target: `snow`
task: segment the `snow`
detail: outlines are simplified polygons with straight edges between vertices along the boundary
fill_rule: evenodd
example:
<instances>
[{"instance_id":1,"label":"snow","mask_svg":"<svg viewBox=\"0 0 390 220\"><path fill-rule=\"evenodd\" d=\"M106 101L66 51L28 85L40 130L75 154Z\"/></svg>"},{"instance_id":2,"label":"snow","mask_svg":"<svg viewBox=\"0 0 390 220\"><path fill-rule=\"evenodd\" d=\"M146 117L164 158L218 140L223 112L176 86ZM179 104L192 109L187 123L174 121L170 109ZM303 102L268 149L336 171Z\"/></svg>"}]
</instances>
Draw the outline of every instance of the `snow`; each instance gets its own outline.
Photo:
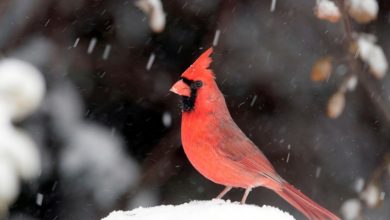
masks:
<instances>
[{"instance_id":1,"label":"snow","mask_svg":"<svg viewBox=\"0 0 390 220\"><path fill-rule=\"evenodd\" d=\"M168 112L164 112L162 116L162 121L164 126L166 127L170 127L172 123L172 117L170 113Z\"/></svg>"},{"instance_id":2,"label":"snow","mask_svg":"<svg viewBox=\"0 0 390 220\"><path fill-rule=\"evenodd\" d=\"M384 77L388 68L388 63L386 59L385 55L381 47L375 44L375 38L370 35L360 35L360 36L357 41L358 48L359 52L359 55L362 60L367 63L370 69L370 71L376 78L380 79Z\"/></svg>"},{"instance_id":3,"label":"snow","mask_svg":"<svg viewBox=\"0 0 390 220\"><path fill-rule=\"evenodd\" d=\"M219 200L215 200L209 201L194 201L174 206L175 205L164 205L147 208L137 208L131 211L115 211L111 213L106 217L101 220L153 220L157 219L162 220L180 220L184 219L188 220L211 219L238 220L236 219L255 220L261 219L284 220L291 220L295 218L289 214L277 208L265 205L261 207L253 205L247 205L249 204L242 205L236 202L233 203L229 201Z\"/></svg>"},{"instance_id":4,"label":"snow","mask_svg":"<svg viewBox=\"0 0 390 220\"><path fill-rule=\"evenodd\" d=\"M271 2L270 11L273 12L275 11L276 5L276 0L272 0Z\"/></svg>"},{"instance_id":5,"label":"snow","mask_svg":"<svg viewBox=\"0 0 390 220\"><path fill-rule=\"evenodd\" d=\"M0 99L0 125L2 128L0 129L4 129L4 126L9 128L10 127L12 126L12 115L11 108L6 101Z\"/></svg>"},{"instance_id":6,"label":"snow","mask_svg":"<svg viewBox=\"0 0 390 220\"><path fill-rule=\"evenodd\" d=\"M334 2L333 1L325 0L317 0L317 2L315 12L316 16L320 19L329 21L334 23L339 21L341 16L341 14L338 8Z\"/></svg>"},{"instance_id":7,"label":"snow","mask_svg":"<svg viewBox=\"0 0 390 220\"><path fill-rule=\"evenodd\" d=\"M221 32L218 28L215 33L212 45L215 47L215 45L216 47L219 41L219 39Z\"/></svg>"},{"instance_id":8,"label":"snow","mask_svg":"<svg viewBox=\"0 0 390 220\"><path fill-rule=\"evenodd\" d=\"M62 79L62 82L53 87L47 99L46 106L48 113L52 118L51 122L59 138L63 141L64 145L59 154L59 164L61 180L64 184L71 182L77 185L78 189L69 189L72 193L81 189L80 193L88 195L99 207L107 208L118 200L120 196L127 192L138 181L139 173L137 163L125 153L124 144L119 135L115 134L115 128L106 128L96 123L85 121L83 118L84 106L80 96L72 84L68 81Z\"/></svg>"},{"instance_id":9,"label":"snow","mask_svg":"<svg viewBox=\"0 0 390 220\"><path fill-rule=\"evenodd\" d=\"M289 163L290 156L290 152L287 154L286 163Z\"/></svg>"},{"instance_id":10,"label":"snow","mask_svg":"<svg viewBox=\"0 0 390 220\"><path fill-rule=\"evenodd\" d=\"M136 2L136 6L138 6L144 13L148 15L149 19L149 25L152 31L156 33L159 33L163 31L165 27L166 20L165 15L162 4L160 0L140 0Z\"/></svg>"},{"instance_id":11,"label":"snow","mask_svg":"<svg viewBox=\"0 0 390 220\"><path fill-rule=\"evenodd\" d=\"M117 136L111 134L111 131L97 124L93 123L80 122L79 126L75 126L72 134L72 138L62 152L59 159L61 172L62 176L71 181L83 179L82 183L78 186L86 193L91 193L94 200L100 207L108 207L112 204L132 186L138 181L139 172L137 165L132 159L127 157L123 148L123 144Z\"/></svg>"},{"instance_id":12,"label":"snow","mask_svg":"<svg viewBox=\"0 0 390 220\"><path fill-rule=\"evenodd\" d=\"M315 177L318 178L319 178L322 170L322 167L318 167L317 166L316 171Z\"/></svg>"},{"instance_id":13,"label":"snow","mask_svg":"<svg viewBox=\"0 0 390 220\"><path fill-rule=\"evenodd\" d=\"M159 204L159 192L156 188L150 187L142 189L137 189L136 194L130 198L129 197L128 203L130 204L126 207L129 209L131 209L139 207L147 207L154 206Z\"/></svg>"},{"instance_id":14,"label":"snow","mask_svg":"<svg viewBox=\"0 0 390 220\"><path fill-rule=\"evenodd\" d=\"M5 102L10 109L11 116L13 120L21 120L31 113L36 110L43 99L45 91L45 85L43 77L38 69L37 69L31 64L21 60L8 58L0 61L0 88L1 100Z\"/></svg>"},{"instance_id":15,"label":"snow","mask_svg":"<svg viewBox=\"0 0 390 220\"><path fill-rule=\"evenodd\" d=\"M252 107L253 107L257 99L257 95L253 95L255 96L253 97L251 102L250 105Z\"/></svg>"},{"instance_id":16,"label":"snow","mask_svg":"<svg viewBox=\"0 0 390 220\"><path fill-rule=\"evenodd\" d=\"M354 91L357 85L358 81L357 77L355 76L357 75L352 75L347 79L346 83L346 87L348 90L349 91Z\"/></svg>"},{"instance_id":17,"label":"snow","mask_svg":"<svg viewBox=\"0 0 390 220\"><path fill-rule=\"evenodd\" d=\"M41 170L40 154L35 144L31 138L24 132L18 129L14 128L10 128L8 129L2 129L0 133L0 160L4 157L9 158L12 162L18 175L22 178L26 180L32 179L40 174Z\"/></svg>"},{"instance_id":18,"label":"snow","mask_svg":"<svg viewBox=\"0 0 390 220\"><path fill-rule=\"evenodd\" d=\"M354 188L355 192L359 193L363 190L365 182L363 178L361 177L360 177L355 181L354 186Z\"/></svg>"},{"instance_id":19,"label":"snow","mask_svg":"<svg viewBox=\"0 0 390 220\"><path fill-rule=\"evenodd\" d=\"M151 68L154 62L155 58L155 54L153 53L152 52L149 58L146 66L146 70L148 70L148 72Z\"/></svg>"},{"instance_id":20,"label":"snow","mask_svg":"<svg viewBox=\"0 0 390 220\"><path fill-rule=\"evenodd\" d=\"M1 182L0 187L0 217L4 211L5 212L8 207L9 204L11 204L19 193L19 180L12 161L6 158L1 157L2 156L0 152L0 178Z\"/></svg>"},{"instance_id":21,"label":"snow","mask_svg":"<svg viewBox=\"0 0 390 220\"><path fill-rule=\"evenodd\" d=\"M361 202L357 199L347 199L342 205L341 209L341 213L343 217L343 219L349 220L358 219L358 217L361 211L362 207Z\"/></svg>"},{"instance_id":22,"label":"snow","mask_svg":"<svg viewBox=\"0 0 390 220\"><path fill-rule=\"evenodd\" d=\"M26 180L30 180L40 175L41 171L41 165L40 154L35 144L30 136L23 131L15 127L11 121L18 121L25 118L39 107L45 92L45 85L43 77L39 71L29 63L16 59L4 59L0 61L0 182L0 217L7 211L9 205L15 201L19 193L20 189L19 178Z\"/></svg>"},{"instance_id":23,"label":"snow","mask_svg":"<svg viewBox=\"0 0 390 220\"><path fill-rule=\"evenodd\" d=\"M42 206L44 196L42 195L44 194L38 193L37 194L36 199L36 203L38 206Z\"/></svg>"},{"instance_id":24,"label":"snow","mask_svg":"<svg viewBox=\"0 0 390 220\"><path fill-rule=\"evenodd\" d=\"M348 12L353 19L360 23L367 23L375 19L376 19L379 9L378 3L377 0L347 0L346 3L348 6Z\"/></svg>"},{"instance_id":25,"label":"snow","mask_svg":"<svg viewBox=\"0 0 390 220\"><path fill-rule=\"evenodd\" d=\"M102 57L103 60L107 60L111 50L111 45L109 44L108 43L105 47Z\"/></svg>"},{"instance_id":26,"label":"snow","mask_svg":"<svg viewBox=\"0 0 390 220\"><path fill-rule=\"evenodd\" d=\"M74 43L73 46L73 48L76 48L80 40L80 38L77 38Z\"/></svg>"},{"instance_id":27,"label":"snow","mask_svg":"<svg viewBox=\"0 0 390 220\"><path fill-rule=\"evenodd\" d=\"M97 38L92 38L90 41L87 51L88 54L91 54L93 51L95 47L97 42Z\"/></svg>"},{"instance_id":28,"label":"snow","mask_svg":"<svg viewBox=\"0 0 390 220\"><path fill-rule=\"evenodd\" d=\"M373 184L369 184L365 190L361 192L360 197L366 203L368 207L373 208L378 204L380 197L380 192L377 186Z\"/></svg>"}]
</instances>

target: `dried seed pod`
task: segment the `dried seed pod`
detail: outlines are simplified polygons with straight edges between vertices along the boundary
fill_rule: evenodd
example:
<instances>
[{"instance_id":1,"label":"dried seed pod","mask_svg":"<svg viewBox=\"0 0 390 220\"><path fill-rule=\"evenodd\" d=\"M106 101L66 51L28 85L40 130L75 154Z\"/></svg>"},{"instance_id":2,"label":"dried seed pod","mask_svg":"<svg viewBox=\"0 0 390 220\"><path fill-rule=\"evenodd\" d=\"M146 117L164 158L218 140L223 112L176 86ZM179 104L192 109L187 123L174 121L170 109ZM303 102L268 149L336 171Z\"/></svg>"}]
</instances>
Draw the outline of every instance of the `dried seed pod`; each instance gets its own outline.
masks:
<instances>
[{"instance_id":1,"label":"dried seed pod","mask_svg":"<svg viewBox=\"0 0 390 220\"><path fill-rule=\"evenodd\" d=\"M348 8L348 12L351 17L357 22L360 23L367 23L377 18L378 10L379 10L378 3L376 0L347 0L346 3Z\"/></svg>"},{"instance_id":2,"label":"dried seed pod","mask_svg":"<svg viewBox=\"0 0 390 220\"><path fill-rule=\"evenodd\" d=\"M341 14L339 9L335 4L334 2L327 0L317 0L317 1L315 9L315 14L317 17L318 18L322 20L326 20L330 22L335 23L339 21L341 17Z\"/></svg>"},{"instance_id":3,"label":"dried seed pod","mask_svg":"<svg viewBox=\"0 0 390 220\"><path fill-rule=\"evenodd\" d=\"M314 64L312 68L311 76L311 80L314 81L323 81L328 79L329 78L332 71L332 66L331 59L328 57L324 58L322 58L317 60Z\"/></svg>"},{"instance_id":4,"label":"dried seed pod","mask_svg":"<svg viewBox=\"0 0 390 220\"><path fill-rule=\"evenodd\" d=\"M344 109L345 105L345 95L343 92L339 92L339 91L332 95L328 101L327 109L327 113L328 117L332 118L336 118L340 116Z\"/></svg>"}]
</instances>

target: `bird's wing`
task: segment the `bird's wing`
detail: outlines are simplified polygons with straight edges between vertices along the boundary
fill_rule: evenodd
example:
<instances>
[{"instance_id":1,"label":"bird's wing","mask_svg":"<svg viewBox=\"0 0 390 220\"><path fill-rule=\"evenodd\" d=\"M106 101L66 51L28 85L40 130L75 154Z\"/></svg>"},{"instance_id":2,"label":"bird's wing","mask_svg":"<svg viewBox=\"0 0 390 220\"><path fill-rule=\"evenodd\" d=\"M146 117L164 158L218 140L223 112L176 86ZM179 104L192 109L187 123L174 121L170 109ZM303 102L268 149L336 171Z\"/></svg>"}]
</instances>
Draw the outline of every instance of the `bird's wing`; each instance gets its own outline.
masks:
<instances>
[{"instance_id":1,"label":"bird's wing","mask_svg":"<svg viewBox=\"0 0 390 220\"><path fill-rule=\"evenodd\" d=\"M273 175L276 179L278 176L271 164L265 156L258 148L240 129L232 120L222 120L220 126L216 126L221 130L217 132L224 135L222 136L216 147L218 153L222 155L226 158L228 158L238 166L242 168L243 172L247 171L262 174L266 173Z\"/></svg>"}]
</instances>

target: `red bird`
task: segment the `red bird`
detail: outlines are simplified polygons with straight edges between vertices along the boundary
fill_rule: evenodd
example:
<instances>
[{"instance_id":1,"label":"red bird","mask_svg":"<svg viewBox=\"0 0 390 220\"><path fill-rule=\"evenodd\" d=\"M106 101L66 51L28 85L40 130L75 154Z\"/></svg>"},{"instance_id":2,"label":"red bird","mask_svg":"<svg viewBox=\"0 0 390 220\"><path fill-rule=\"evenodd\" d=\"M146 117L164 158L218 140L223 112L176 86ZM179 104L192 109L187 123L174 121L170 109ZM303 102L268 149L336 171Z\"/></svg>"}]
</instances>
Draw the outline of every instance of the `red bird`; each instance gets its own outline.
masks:
<instances>
[{"instance_id":1,"label":"red bird","mask_svg":"<svg viewBox=\"0 0 390 220\"><path fill-rule=\"evenodd\" d=\"M216 183L227 187L216 197L221 198L229 191L233 188L237 187L246 189L243 197L241 203L245 203L247 196L253 187L263 186L272 190L278 194L293 206L305 215L308 219L317 220L322 219L339 220L339 218L324 208L317 204L287 182L278 174L262 152L258 148L240 129L233 120L226 105L225 100L215 81L215 77L212 70L208 69L212 60L210 56L213 50L210 48L201 55L182 75L180 80L174 84L170 90L171 91L181 96L182 121L181 130L181 137L183 146L185 153L192 164L203 176Z\"/></svg>"}]
</instances>

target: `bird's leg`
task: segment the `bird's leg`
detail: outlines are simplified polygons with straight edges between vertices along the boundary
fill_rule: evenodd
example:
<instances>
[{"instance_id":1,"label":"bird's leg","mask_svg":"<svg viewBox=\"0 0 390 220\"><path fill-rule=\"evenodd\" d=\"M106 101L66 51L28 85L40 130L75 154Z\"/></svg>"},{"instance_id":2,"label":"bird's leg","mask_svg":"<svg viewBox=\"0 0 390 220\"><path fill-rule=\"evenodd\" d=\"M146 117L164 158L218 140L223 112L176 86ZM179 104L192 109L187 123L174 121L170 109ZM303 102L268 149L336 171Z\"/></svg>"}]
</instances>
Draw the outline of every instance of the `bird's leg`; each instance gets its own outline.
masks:
<instances>
[{"instance_id":1,"label":"bird's leg","mask_svg":"<svg viewBox=\"0 0 390 220\"><path fill-rule=\"evenodd\" d=\"M226 186L224 190L215 198L218 199L222 199L223 196L233 188L230 186Z\"/></svg>"},{"instance_id":2,"label":"bird's leg","mask_svg":"<svg viewBox=\"0 0 390 220\"><path fill-rule=\"evenodd\" d=\"M245 202L249 194L252 189L250 186L248 189L247 187L241 201L241 204L245 204Z\"/></svg>"}]
</instances>

